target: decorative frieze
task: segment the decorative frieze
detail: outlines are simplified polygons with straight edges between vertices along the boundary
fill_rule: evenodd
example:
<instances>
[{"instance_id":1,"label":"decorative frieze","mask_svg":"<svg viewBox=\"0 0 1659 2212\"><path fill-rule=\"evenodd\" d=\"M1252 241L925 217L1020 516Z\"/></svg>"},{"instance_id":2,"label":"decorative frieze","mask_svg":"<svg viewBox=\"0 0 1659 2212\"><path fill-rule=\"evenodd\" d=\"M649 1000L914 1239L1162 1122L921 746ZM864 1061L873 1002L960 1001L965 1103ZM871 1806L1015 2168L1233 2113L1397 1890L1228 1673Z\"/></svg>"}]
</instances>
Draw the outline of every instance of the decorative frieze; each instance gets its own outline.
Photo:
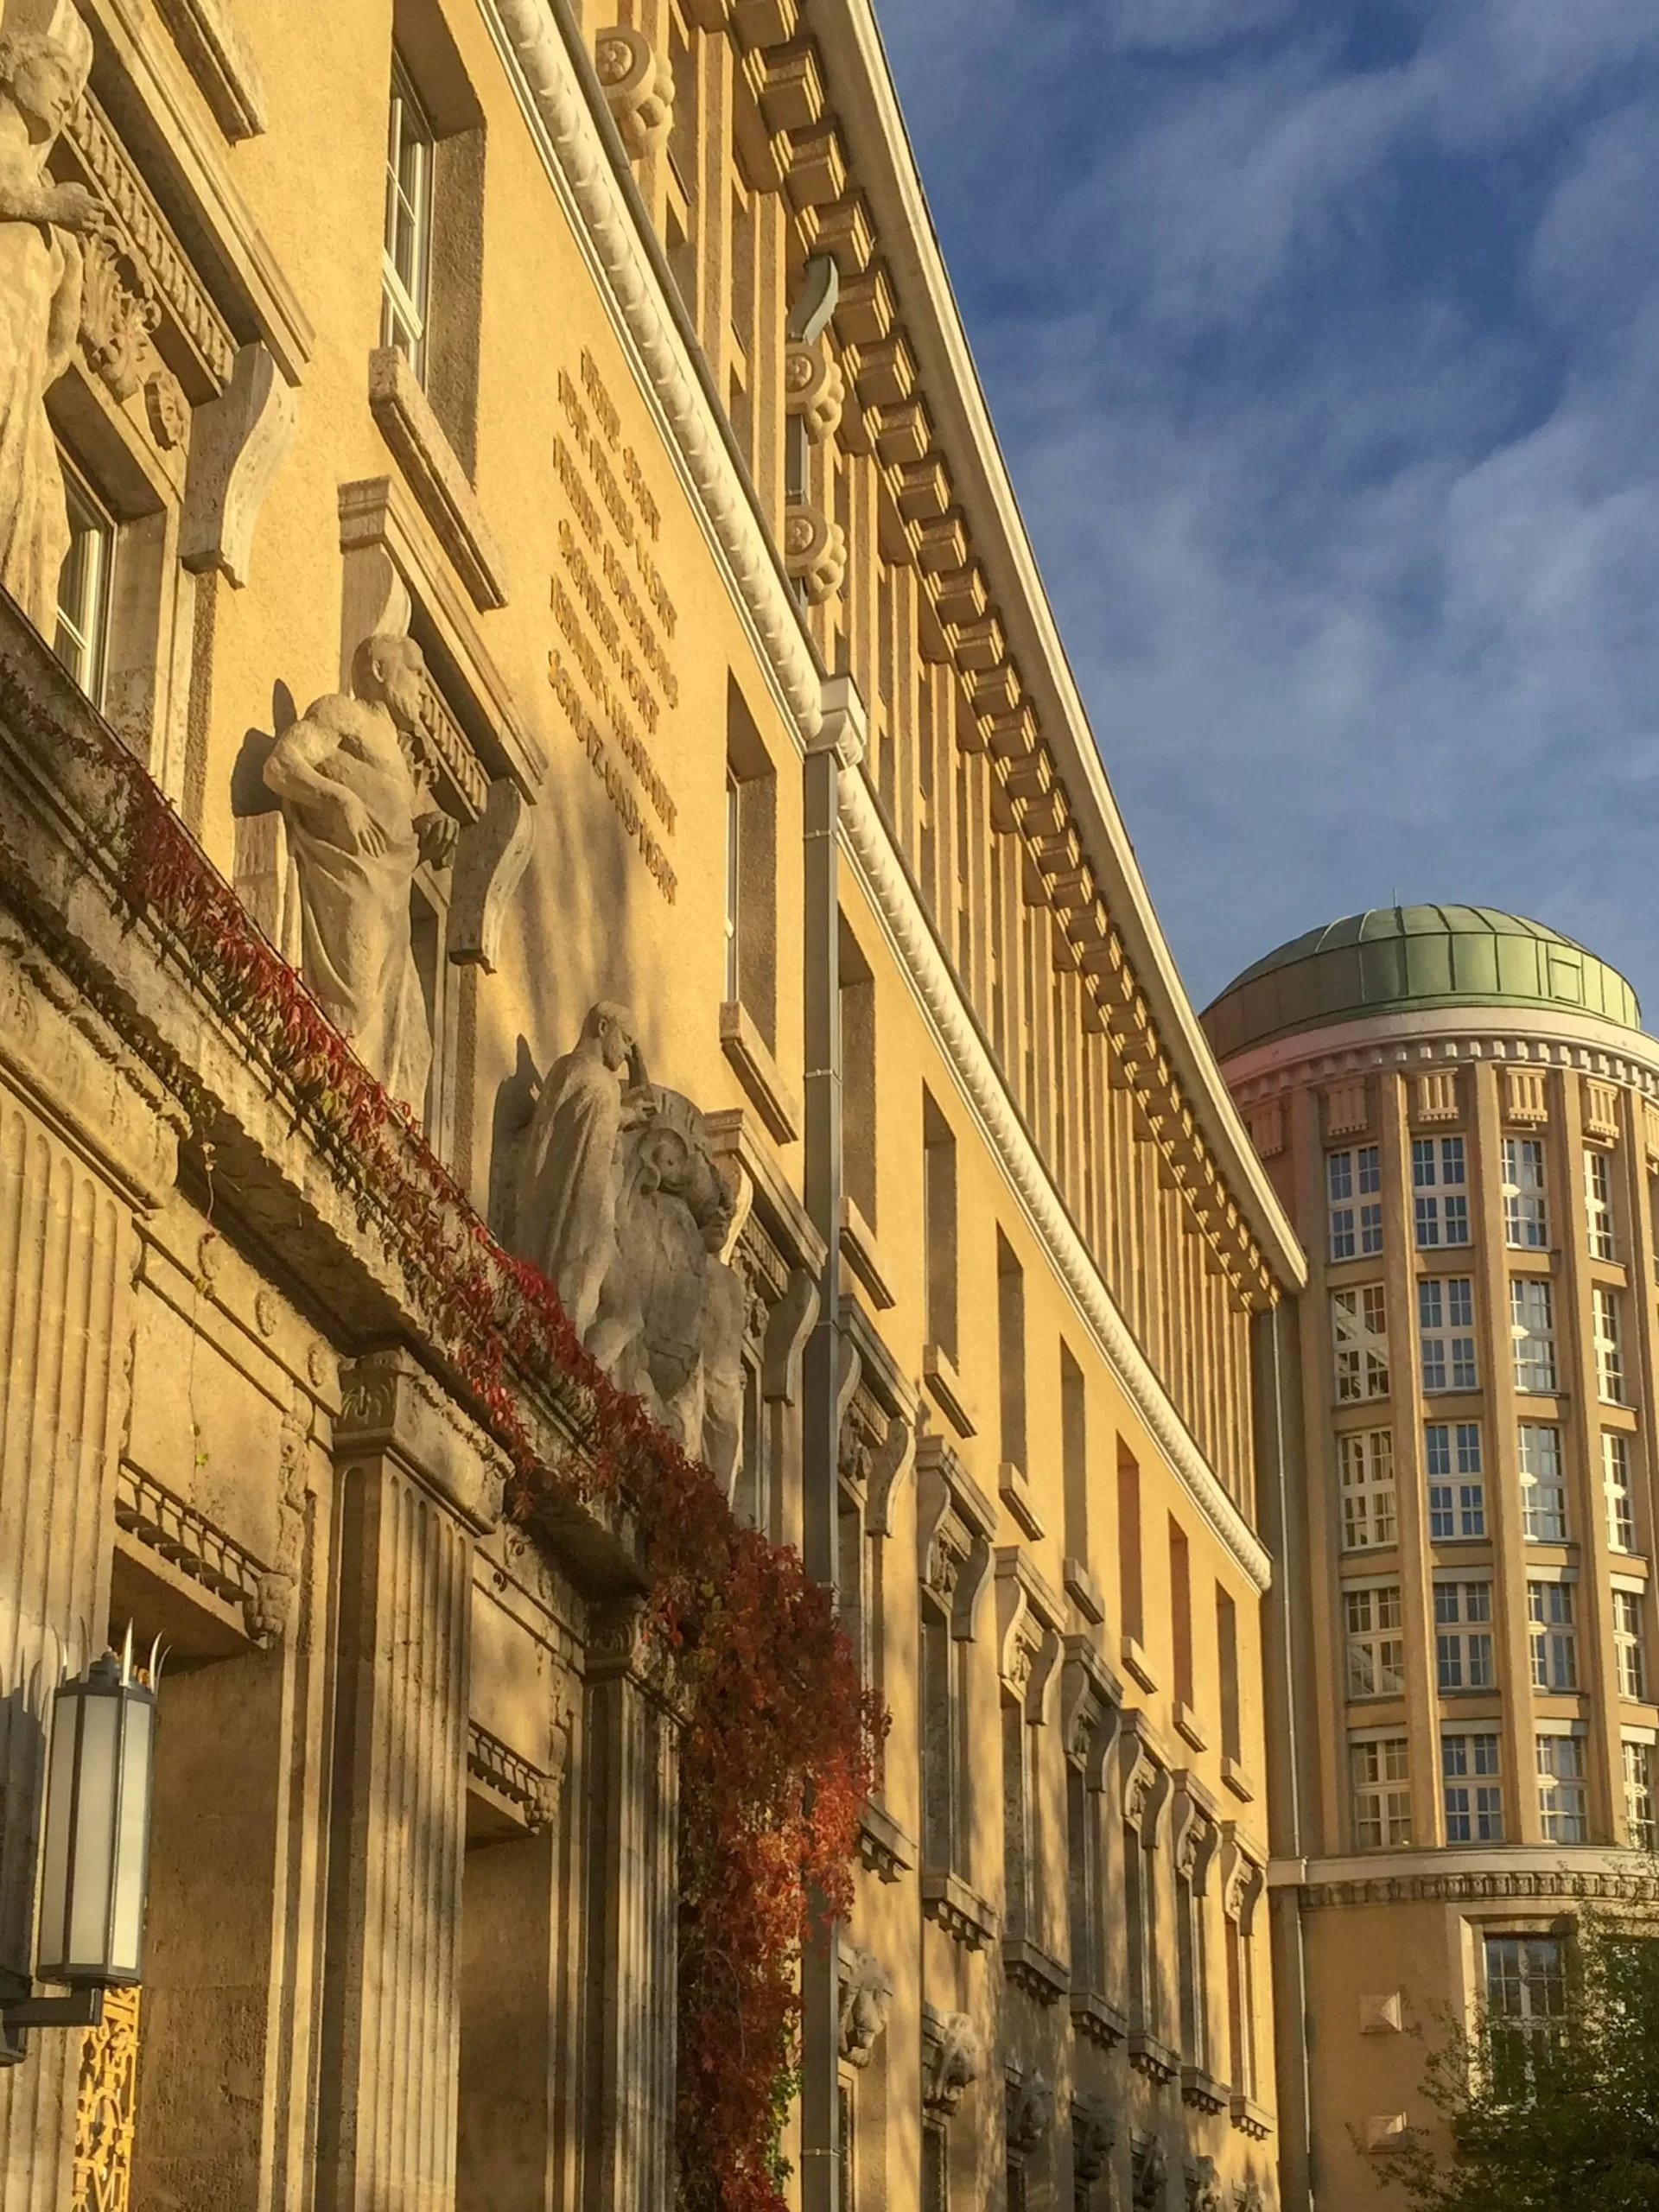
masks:
<instances>
[{"instance_id":1,"label":"decorative frieze","mask_svg":"<svg viewBox=\"0 0 1659 2212\"><path fill-rule=\"evenodd\" d=\"M1617 1141L1619 1132L1618 1094L1616 1087L1604 1081L1586 1077L1583 1085L1583 1124L1586 1135L1609 1145Z\"/></svg>"},{"instance_id":2,"label":"decorative frieze","mask_svg":"<svg viewBox=\"0 0 1659 2212\"><path fill-rule=\"evenodd\" d=\"M1546 1075L1540 1070L1511 1066L1503 1070L1503 1111L1505 1121L1522 1125L1537 1125L1548 1120L1548 1093Z\"/></svg>"}]
</instances>

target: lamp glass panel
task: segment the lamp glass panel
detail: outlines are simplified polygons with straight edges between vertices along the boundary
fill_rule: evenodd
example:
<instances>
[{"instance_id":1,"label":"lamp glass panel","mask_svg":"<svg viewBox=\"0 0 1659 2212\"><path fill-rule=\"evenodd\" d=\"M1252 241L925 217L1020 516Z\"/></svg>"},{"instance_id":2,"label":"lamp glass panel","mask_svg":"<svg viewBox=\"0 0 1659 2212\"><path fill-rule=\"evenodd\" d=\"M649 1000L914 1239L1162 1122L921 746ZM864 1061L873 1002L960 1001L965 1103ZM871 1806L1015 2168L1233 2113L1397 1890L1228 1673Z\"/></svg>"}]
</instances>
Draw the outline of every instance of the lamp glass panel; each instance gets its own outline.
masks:
<instances>
[{"instance_id":1,"label":"lamp glass panel","mask_svg":"<svg viewBox=\"0 0 1659 2212\"><path fill-rule=\"evenodd\" d=\"M115 1694L83 1695L79 1759L74 1794L74 1842L68 1916L67 1967L100 1968L106 1958L118 1808L119 1721L123 1701Z\"/></svg>"},{"instance_id":2,"label":"lamp glass panel","mask_svg":"<svg viewBox=\"0 0 1659 2212\"><path fill-rule=\"evenodd\" d=\"M145 1695L130 1695L124 1700L125 1720L121 1753L122 1777L116 1872L108 1962L111 1974L137 1978L141 1963L146 1879L155 1707Z\"/></svg>"},{"instance_id":3,"label":"lamp glass panel","mask_svg":"<svg viewBox=\"0 0 1659 2212\"><path fill-rule=\"evenodd\" d=\"M77 1747L78 1719L82 1700L59 1698L54 1703L47 1798L39 1949L42 1979L54 1979L49 1969L62 1963L66 1954L68 1866L74 1813L73 1780Z\"/></svg>"}]
</instances>

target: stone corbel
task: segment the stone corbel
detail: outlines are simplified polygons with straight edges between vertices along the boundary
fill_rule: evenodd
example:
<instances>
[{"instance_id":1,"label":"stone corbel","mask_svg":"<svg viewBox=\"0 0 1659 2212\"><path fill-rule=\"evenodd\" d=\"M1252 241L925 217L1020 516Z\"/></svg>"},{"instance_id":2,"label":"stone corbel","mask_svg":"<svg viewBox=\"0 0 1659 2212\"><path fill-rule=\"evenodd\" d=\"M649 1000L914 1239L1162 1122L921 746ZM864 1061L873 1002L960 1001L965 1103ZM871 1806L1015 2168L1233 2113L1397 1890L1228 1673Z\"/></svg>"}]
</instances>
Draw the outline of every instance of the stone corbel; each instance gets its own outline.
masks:
<instances>
[{"instance_id":1,"label":"stone corbel","mask_svg":"<svg viewBox=\"0 0 1659 2212\"><path fill-rule=\"evenodd\" d=\"M1065 1660L1061 1675L1062 1738L1068 1757L1082 1766L1087 1787L1095 1791L1106 1788L1106 1765L1122 1718L1116 1683L1085 1637L1069 1637L1065 1639Z\"/></svg>"},{"instance_id":2,"label":"stone corbel","mask_svg":"<svg viewBox=\"0 0 1659 2212\"><path fill-rule=\"evenodd\" d=\"M1219 1847L1219 1883L1224 1916L1238 1923L1241 1936L1248 1939L1251 1932L1255 1905L1266 1885L1265 1869L1243 1846L1236 1822L1221 1824Z\"/></svg>"},{"instance_id":3,"label":"stone corbel","mask_svg":"<svg viewBox=\"0 0 1659 2212\"><path fill-rule=\"evenodd\" d=\"M1103 2096L1096 2094L1073 2098L1071 2108L1074 2178L1088 2186L1103 2177L1116 2139L1116 2120L1111 2107Z\"/></svg>"},{"instance_id":4,"label":"stone corbel","mask_svg":"<svg viewBox=\"0 0 1659 2212\"><path fill-rule=\"evenodd\" d=\"M1196 1895L1204 1892L1210 1866L1221 1840L1216 1801L1189 1768L1173 1775L1173 1850L1178 1866L1185 1872Z\"/></svg>"},{"instance_id":5,"label":"stone corbel","mask_svg":"<svg viewBox=\"0 0 1659 2212\"><path fill-rule=\"evenodd\" d=\"M257 341L243 346L235 356L229 384L219 397L196 410L193 422L185 496L180 526L179 556L183 567L198 573L217 569L238 589L249 582L253 533L263 502L294 437L298 416L298 392L283 376L269 349Z\"/></svg>"},{"instance_id":6,"label":"stone corbel","mask_svg":"<svg viewBox=\"0 0 1659 2212\"><path fill-rule=\"evenodd\" d=\"M783 1295L769 1312L762 1351L762 1396L766 1402L792 1405L798 1401L804 1349L818 1318L819 1294L817 1280L806 1268L793 1267Z\"/></svg>"},{"instance_id":7,"label":"stone corbel","mask_svg":"<svg viewBox=\"0 0 1659 2212\"><path fill-rule=\"evenodd\" d=\"M825 679L822 690L822 719L809 749L814 752L833 751L842 775L857 771L868 750L868 714L853 677L841 673Z\"/></svg>"},{"instance_id":8,"label":"stone corbel","mask_svg":"<svg viewBox=\"0 0 1659 2212\"><path fill-rule=\"evenodd\" d=\"M528 862L533 839L531 809L518 785L504 776L490 782L482 813L460 832L453 869L448 933L448 957L454 964L476 964L491 975L496 971L504 918Z\"/></svg>"},{"instance_id":9,"label":"stone corbel","mask_svg":"<svg viewBox=\"0 0 1659 2212\"><path fill-rule=\"evenodd\" d=\"M924 2107L927 2112L947 2119L957 2114L964 2092L978 2080L984 2068L984 2050L971 2018L963 2012L950 2012L924 2020Z\"/></svg>"},{"instance_id":10,"label":"stone corbel","mask_svg":"<svg viewBox=\"0 0 1659 2212\"><path fill-rule=\"evenodd\" d=\"M1125 1823L1139 1832L1144 1847L1154 1847L1160 1840L1160 1824L1172 1789L1169 1770L1152 1754L1139 1730L1132 1728L1122 1735L1122 1812Z\"/></svg>"},{"instance_id":11,"label":"stone corbel","mask_svg":"<svg viewBox=\"0 0 1659 2212\"><path fill-rule=\"evenodd\" d=\"M886 1437L874 1455L868 1491L866 1523L868 1535L885 1538L893 1533L892 1503L898 1486L914 1461L916 1437L913 1422L899 1414L889 1415Z\"/></svg>"},{"instance_id":12,"label":"stone corbel","mask_svg":"<svg viewBox=\"0 0 1659 2212\"><path fill-rule=\"evenodd\" d=\"M675 86L671 66L665 54L657 52L641 29L619 23L599 31L595 41L595 70L622 143L631 160L639 161L665 145L672 127Z\"/></svg>"},{"instance_id":13,"label":"stone corbel","mask_svg":"<svg viewBox=\"0 0 1659 2212\"><path fill-rule=\"evenodd\" d=\"M919 1569L923 1579L949 1597L953 1636L966 1640L976 1637L982 1603L989 1583L992 1561L990 1538L995 1529L995 1514L943 1440L930 1436L918 1453L918 1537ZM938 1559L947 1551L957 1564L949 1579L937 1573Z\"/></svg>"},{"instance_id":14,"label":"stone corbel","mask_svg":"<svg viewBox=\"0 0 1659 2212\"><path fill-rule=\"evenodd\" d=\"M798 584L809 606L821 605L840 590L846 571L848 554L846 537L840 523L825 516L818 508L804 499L792 502L786 509L784 529L785 567L789 578Z\"/></svg>"},{"instance_id":15,"label":"stone corbel","mask_svg":"<svg viewBox=\"0 0 1659 2212\"><path fill-rule=\"evenodd\" d=\"M1055 2109L1055 2092L1039 2068L1007 2084L1006 2124L1007 2147L1012 2152L1027 2155L1038 2150L1052 2126Z\"/></svg>"},{"instance_id":16,"label":"stone corbel","mask_svg":"<svg viewBox=\"0 0 1659 2212\"><path fill-rule=\"evenodd\" d=\"M858 1349L849 1336L843 1334L838 1338L836 1385L835 1404L835 1428L837 1438L842 1436L850 1414L861 1376L861 1361Z\"/></svg>"},{"instance_id":17,"label":"stone corbel","mask_svg":"<svg viewBox=\"0 0 1659 2212\"><path fill-rule=\"evenodd\" d=\"M893 1993L892 1979L874 1951L850 1946L842 1936L838 1956L840 1993L839 2040L841 2056L852 2067L861 2069L869 2064L874 2044L886 2030Z\"/></svg>"},{"instance_id":18,"label":"stone corbel","mask_svg":"<svg viewBox=\"0 0 1659 2212\"><path fill-rule=\"evenodd\" d=\"M999 1669L1003 1682L1020 1702L1027 1722L1037 1726L1048 1720L1061 1647L1055 1613L1043 1596L1041 1580L1019 1547L1004 1547L995 1552Z\"/></svg>"},{"instance_id":19,"label":"stone corbel","mask_svg":"<svg viewBox=\"0 0 1659 2212\"><path fill-rule=\"evenodd\" d=\"M785 387L786 414L800 419L808 442L817 446L833 436L842 418L846 385L839 365L820 344L791 342L785 346Z\"/></svg>"}]
</instances>

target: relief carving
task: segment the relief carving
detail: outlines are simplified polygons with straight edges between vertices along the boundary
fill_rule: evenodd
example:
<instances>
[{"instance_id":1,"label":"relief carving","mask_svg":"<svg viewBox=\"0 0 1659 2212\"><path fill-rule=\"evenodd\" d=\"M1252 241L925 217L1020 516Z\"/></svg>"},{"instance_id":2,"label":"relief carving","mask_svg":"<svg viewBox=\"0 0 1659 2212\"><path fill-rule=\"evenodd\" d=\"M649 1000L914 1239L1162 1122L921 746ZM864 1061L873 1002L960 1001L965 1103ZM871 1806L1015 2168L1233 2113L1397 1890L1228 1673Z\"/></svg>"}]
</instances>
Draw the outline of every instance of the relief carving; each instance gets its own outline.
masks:
<instances>
[{"instance_id":1,"label":"relief carving","mask_svg":"<svg viewBox=\"0 0 1659 2212\"><path fill-rule=\"evenodd\" d=\"M1109 2105L1103 2096L1092 2095L1073 2101L1072 2113L1073 2171L1077 2181L1090 2185L1103 2177L1116 2138L1115 2126Z\"/></svg>"},{"instance_id":2,"label":"relief carving","mask_svg":"<svg viewBox=\"0 0 1659 2212\"><path fill-rule=\"evenodd\" d=\"M893 1993L891 1977L873 1952L861 1948L843 1954L839 2026L841 2055L850 2065L861 2069L868 2065L875 2042L886 2030Z\"/></svg>"},{"instance_id":3,"label":"relief carving","mask_svg":"<svg viewBox=\"0 0 1659 2212\"><path fill-rule=\"evenodd\" d=\"M518 1249L550 1277L586 1347L618 1387L640 1396L653 1416L731 1492L741 1445L742 1353L748 1291L730 1255L743 1223L737 1199L720 1171L702 1116L689 1098L649 1083L632 1017L623 1007L602 1001L589 1010L576 1046L551 1068L533 1115L518 1169L516 1218Z\"/></svg>"},{"instance_id":4,"label":"relief carving","mask_svg":"<svg viewBox=\"0 0 1659 2212\"><path fill-rule=\"evenodd\" d=\"M1035 2070L1016 2085L1009 2084L1007 2094L1007 2137L1009 2151L1028 2154L1038 2148L1052 2126L1055 2109L1054 2091L1040 2070Z\"/></svg>"},{"instance_id":5,"label":"relief carving","mask_svg":"<svg viewBox=\"0 0 1659 2212\"><path fill-rule=\"evenodd\" d=\"M833 435L842 417L846 385L839 365L820 345L791 341L786 346L784 379L786 413L802 419L809 442L817 446Z\"/></svg>"},{"instance_id":6,"label":"relief carving","mask_svg":"<svg viewBox=\"0 0 1659 2212\"><path fill-rule=\"evenodd\" d=\"M140 386L153 357L150 338L160 320L161 309L147 273L130 251L107 236L94 236L83 249L83 275L79 334L81 349L90 368L100 377L117 401L124 403Z\"/></svg>"},{"instance_id":7,"label":"relief carving","mask_svg":"<svg viewBox=\"0 0 1659 2212\"><path fill-rule=\"evenodd\" d=\"M643 158L665 143L671 128L675 88L671 67L665 55L658 54L642 31L624 24L600 30L595 43L595 67L626 150L633 161Z\"/></svg>"},{"instance_id":8,"label":"relief carving","mask_svg":"<svg viewBox=\"0 0 1659 2212\"><path fill-rule=\"evenodd\" d=\"M827 518L817 508L802 500L790 504L785 514L784 535L785 565L787 575L799 584L809 605L820 605L839 591L845 574L848 556L845 535L840 523Z\"/></svg>"},{"instance_id":9,"label":"relief carving","mask_svg":"<svg viewBox=\"0 0 1659 2212\"><path fill-rule=\"evenodd\" d=\"M87 238L102 239L107 220L95 196L82 185L53 182L45 164L86 86L92 55L91 37L70 0L60 0L47 30L0 32L0 581L45 637L55 634L58 576L70 542L63 481L44 402L46 391L70 364L79 327Z\"/></svg>"},{"instance_id":10,"label":"relief carving","mask_svg":"<svg viewBox=\"0 0 1659 2212\"><path fill-rule=\"evenodd\" d=\"M391 1095L417 1109L423 1097L432 1053L431 1034L410 938L410 889L421 860L445 867L453 855L456 825L428 800L419 747L419 716L425 665L418 646L408 638L366 639L353 658L351 694L327 694L278 737L264 766L264 781L279 798L297 867L302 922L302 975L327 1015Z\"/></svg>"},{"instance_id":11,"label":"relief carving","mask_svg":"<svg viewBox=\"0 0 1659 2212\"><path fill-rule=\"evenodd\" d=\"M1132 2202L1136 2212L1161 2212L1165 2204L1169 2168L1161 2141L1154 2139L1135 2148L1132 2172Z\"/></svg>"},{"instance_id":12,"label":"relief carving","mask_svg":"<svg viewBox=\"0 0 1659 2212\"><path fill-rule=\"evenodd\" d=\"M924 2079L924 2105L926 2110L948 2117L957 2113L964 2092L978 2079L983 2069L984 2056L980 2039L970 2018L965 2013L955 2012L944 2015L939 2023L938 2041Z\"/></svg>"},{"instance_id":13,"label":"relief carving","mask_svg":"<svg viewBox=\"0 0 1659 2212\"><path fill-rule=\"evenodd\" d=\"M1214 2159L1207 2155L1202 2155L1188 2164L1185 2177L1187 2212L1224 2212L1224 2202L1218 2173Z\"/></svg>"}]
</instances>

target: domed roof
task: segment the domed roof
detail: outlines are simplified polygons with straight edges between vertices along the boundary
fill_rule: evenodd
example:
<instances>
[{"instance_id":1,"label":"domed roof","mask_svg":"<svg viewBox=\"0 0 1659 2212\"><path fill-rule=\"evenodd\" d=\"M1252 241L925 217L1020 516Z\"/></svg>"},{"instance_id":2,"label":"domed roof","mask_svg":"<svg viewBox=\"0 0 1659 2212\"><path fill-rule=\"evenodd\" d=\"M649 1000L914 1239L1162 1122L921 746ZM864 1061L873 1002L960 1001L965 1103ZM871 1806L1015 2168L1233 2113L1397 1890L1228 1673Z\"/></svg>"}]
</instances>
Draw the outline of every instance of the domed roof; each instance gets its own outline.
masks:
<instances>
[{"instance_id":1,"label":"domed roof","mask_svg":"<svg viewBox=\"0 0 1659 2212\"><path fill-rule=\"evenodd\" d=\"M1383 1014L1459 1005L1576 1011L1637 1030L1642 1026L1637 996L1625 979L1585 948L1535 921L1485 907L1423 905L1375 909L1330 923L1276 949L1238 976L1202 1014L1202 1023L1220 1059L1283 1035Z\"/></svg>"}]
</instances>

